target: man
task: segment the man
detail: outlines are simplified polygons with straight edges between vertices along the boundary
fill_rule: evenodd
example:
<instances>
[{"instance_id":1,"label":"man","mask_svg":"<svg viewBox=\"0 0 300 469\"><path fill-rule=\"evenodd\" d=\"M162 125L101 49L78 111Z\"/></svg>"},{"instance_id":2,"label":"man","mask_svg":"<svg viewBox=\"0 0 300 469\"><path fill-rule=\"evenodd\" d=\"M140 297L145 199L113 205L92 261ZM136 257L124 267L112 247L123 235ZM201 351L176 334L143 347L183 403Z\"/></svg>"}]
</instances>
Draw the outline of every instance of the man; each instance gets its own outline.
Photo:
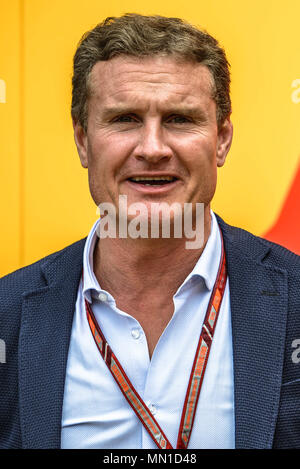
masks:
<instances>
[{"instance_id":1,"label":"man","mask_svg":"<svg viewBox=\"0 0 300 469\"><path fill-rule=\"evenodd\" d=\"M2 448L251 448L300 447L300 387L297 345L300 335L300 258L283 248L226 224L210 210L210 204L216 188L217 168L223 166L231 144L232 134L228 63L225 54L215 39L178 19L125 14L119 18L109 18L83 37L74 57L72 114L75 140L82 166L88 169L90 192L104 220L96 222L87 238L1 279L1 338L6 344L6 363L1 365L0 444ZM128 231L134 220L133 206L139 208L139 224L152 229L151 209L165 203L159 216L158 236L131 236L120 234L121 222ZM186 244L190 235L175 236L175 230L183 226L185 207L191 207L191 228L203 231L203 242L188 249ZM115 208L117 235L100 236L110 205ZM165 238L162 233L167 207L174 207L169 213L171 234ZM197 208L203 207L203 225L198 225Z\"/></svg>"}]
</instances>

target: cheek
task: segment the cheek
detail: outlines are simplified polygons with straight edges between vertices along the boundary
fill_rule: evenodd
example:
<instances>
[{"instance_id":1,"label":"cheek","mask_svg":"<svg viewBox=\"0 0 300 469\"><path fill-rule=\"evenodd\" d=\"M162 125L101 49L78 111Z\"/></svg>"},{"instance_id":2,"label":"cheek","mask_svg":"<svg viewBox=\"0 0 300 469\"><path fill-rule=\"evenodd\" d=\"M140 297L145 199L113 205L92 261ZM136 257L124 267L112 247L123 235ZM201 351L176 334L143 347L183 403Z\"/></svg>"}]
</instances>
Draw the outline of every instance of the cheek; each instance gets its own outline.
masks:
<instances>
[{"instance_id":1,"label":"cheek","mask_svg":"<svg viewBox=\"0 0 300 469\"><path fill-rule=\"evenodd\" d=\"M124 135L102 132L90 139L88 146L88 157L89 165L94 168L101 167L110 172L118 169L124 162L132 150L134 143L132 137L129 135Z\"/></svg>"},{"instance_id":2,"label":"cheek","mask_svg":"<svg viewBox=\"0 0 300 469\"><path fill-rule=\"evenodd\" d=\"M199 176L201 177L205 176L205 174L209 175L216 166L216 146L215 142L197 138L191 141L187 144L183 145L182 144L177 146L177 154L181 157L186 168L192 177L193 173L201 175Z\"/></svg>"},{"instance_id":3,"label":"cheek","mask_svg":"<svg viewBox=\"0 0 300 469\"><path fill-rule=\"evenodd\" d=\"M105 181L109 180L108 174L109 172L109 165L107 164L109 161L105 154L105 150L101 144L101 141L94 138L88 140L87 154L88 160L88 177L90 192L92 197L94 201L97 206L105 199L107 199L106 190L107 192Z\"/></svg>"},{"instance_id":4,"label":"cheek","mask_svg":"<svg viewBox=\"0 0 300 469\"><path fill-rule=\"evenodd\" d=\"M101 134L89 139L88 144L88 149L87 153L88 159L88 175L90 191L93 199L97 206L102 202L108 202L114 200L118 191L118 179L128 155L130 155L130 147L128 144L128 139L122 137L116 138L111 135L105 135Z\"/></svg>"},{"instance_id":5,"label":"cheek","mask_svg":"<svg viewBox=\"0 0 300 469\"><path fill-rule=\"evenodd\" d=\"M189 185L190 195L193 200L207 204L210 202L215 192L217 179L216 150L216 144L214 139L208 139L204 138L202 139L196 138L187 146L181 144L181 149L178 153L182 155L184 166L188 173L190 183Z\"/></svg>"},{"instance_id":6,"label":"cheek","mask_svg":"<svg viewBox=\"0 0 300 469\"><path fill-rule=\"evenodd\" d=\"M113 164L114 160L113 155L113 149L107 146L104 141L98 139L94 139L89 142L87 155L88 157L88 164L89 182L92 190L96 190L98 185L98 190L100 190L104 183L109 180L110 175L113 171Z\"/></svg>"}]
</instances>

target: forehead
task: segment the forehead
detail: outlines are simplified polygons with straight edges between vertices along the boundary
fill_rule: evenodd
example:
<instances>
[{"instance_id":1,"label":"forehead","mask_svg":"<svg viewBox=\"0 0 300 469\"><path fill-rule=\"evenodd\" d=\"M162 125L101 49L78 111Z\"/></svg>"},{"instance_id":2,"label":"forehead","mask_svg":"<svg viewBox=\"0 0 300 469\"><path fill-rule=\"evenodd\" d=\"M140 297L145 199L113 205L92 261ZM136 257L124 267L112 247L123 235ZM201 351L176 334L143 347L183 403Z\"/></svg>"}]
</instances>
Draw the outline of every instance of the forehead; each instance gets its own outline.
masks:
<instances>
[{"instance_id":1,"label":"forehead","mask_svg":"<svg viewBox=\"0 0 300 469\"><path fill-rule=\"evenodd\" d=\"M162 104L164 100L171 99L177 103L185 102L202 99L212 99L213 81L212 75L207 67L202 64L180 60L173 57L168 57L158 56L146 58L138 58L127 56L121 56L105 61L99 61L94 65L90 74L89 83L90 96L103 103L124 102L122 101L145 99L150 97L157 98Z\"/></svg>"}]
</instances>

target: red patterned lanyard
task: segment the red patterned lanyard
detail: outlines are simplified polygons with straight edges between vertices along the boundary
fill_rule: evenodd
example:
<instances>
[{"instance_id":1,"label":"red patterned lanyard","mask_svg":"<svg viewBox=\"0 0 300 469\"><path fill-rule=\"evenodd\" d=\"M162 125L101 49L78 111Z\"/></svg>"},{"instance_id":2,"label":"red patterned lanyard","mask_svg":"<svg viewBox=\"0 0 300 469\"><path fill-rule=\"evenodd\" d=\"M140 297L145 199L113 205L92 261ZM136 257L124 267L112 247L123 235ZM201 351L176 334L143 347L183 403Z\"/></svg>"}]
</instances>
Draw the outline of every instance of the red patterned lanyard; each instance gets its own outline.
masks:
<instances>
[{"instance_id":1,"label":"red patterned lanyard","mask_svg":"<svg viewBox=\"0 0 300 469\"><path fill-rule=\"evenodd\" d=\"M225 255L222 235L221 233L222 248L220 264L215 284L211 295L194 359L183 407L179 429L177 443L177 449L187 449L192 430L198 401L211 346L225 288L227 277ZM133 386L105 338L95 318L90 305L85 299L86 312L89 325L97 347L108 368L123 394L126 399L156 444L161 449L173 449L171 444L149 409Z\"/></svg>"}]
</instances>

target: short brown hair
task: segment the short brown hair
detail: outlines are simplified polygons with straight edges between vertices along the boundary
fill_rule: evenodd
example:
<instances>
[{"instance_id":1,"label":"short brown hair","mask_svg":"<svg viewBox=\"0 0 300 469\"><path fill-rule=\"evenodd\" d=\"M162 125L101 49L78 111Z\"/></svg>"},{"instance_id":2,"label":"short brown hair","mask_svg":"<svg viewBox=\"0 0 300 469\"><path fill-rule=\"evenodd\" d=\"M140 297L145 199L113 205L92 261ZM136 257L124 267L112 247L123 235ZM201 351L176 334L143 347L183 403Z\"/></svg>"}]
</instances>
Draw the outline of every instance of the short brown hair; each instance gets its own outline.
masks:
<instances>
[{"instance_id":1,"label":"short brown hair","mask_svg":"<svg viewBox=\"0 0 300 469\"><path fill-rule=\"evenodd\" d=\"M210 70L213 80L212 96L216 103L217 109L217 121L220 126L231 112L230 89L230 80L229 65L224 51L219 45L217 40L206 32L202 31L179 18L170 18L159 16L145 16L137 14L126 14L120 17L109 17L82 36L74 56L72 86L72 101L71 114L75 122L79 122L85 131L87 130L87 105L90 94L89 85L89 77L93 66L99 61L106 61L114 57L121 55L140 57L147 57L157 55L172 55L183 60L201 63Z\"/></svg>"}]
</instances>

